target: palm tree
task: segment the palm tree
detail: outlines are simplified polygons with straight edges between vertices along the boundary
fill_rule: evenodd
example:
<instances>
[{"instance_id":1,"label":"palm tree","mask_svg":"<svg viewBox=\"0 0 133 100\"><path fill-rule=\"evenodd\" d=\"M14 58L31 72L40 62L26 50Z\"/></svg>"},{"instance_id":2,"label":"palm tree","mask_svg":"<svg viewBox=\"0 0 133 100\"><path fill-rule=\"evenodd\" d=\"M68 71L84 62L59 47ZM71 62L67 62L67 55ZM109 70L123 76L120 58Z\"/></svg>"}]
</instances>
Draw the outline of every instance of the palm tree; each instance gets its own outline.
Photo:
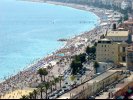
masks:
<instances>
[{"instance_id":1,"label":"palm tree","mask_svg":"<svg viewBox=\"0 0 133 100\"><path fill-rule=\"evenodd\" d=\"M48 93L47 92L50 86L50 83L48 82L47 81L44 85L45 89L46 97L47 100L47 95Z\"/></svg>"},{"instance_id":2,"label":"palm tree","mask_svg":"<svg viewBox=\"0 0 133 100\"><path fill-rule=\"evenodd\" d=\"M50 86L51 94L53 90L53 81L51 81L49 82Z\"/></svg>"},{"instance_id":3,"label":"palm tree","mask_svg":"<svg viewBox=\"0 0 133 100\"><path fill-rule=\"evenodd\" d=\"M33 95L34 95L31 91L29 94L29 98L32 99L33 99Z\"/></svg>"},{"instance_id":4,"label":"palm tree","mask_svg":"<svg viewBox=\"0 0 133 100\"><path fill-rule=\"evenodd\" d=\"M59 82L59 78L58 77L54 77L55 87L56 90L57 88L57 83Z\"/></svg>"},{"instance_id":5,"label":"palm tree","mask_svg":"<svg viewBox=\"0 0 133 100\"><path fill-rule=\"evenodd\" d=\"M43 68L39 69L37 73L39 74L41 78L41 82L43 82L43 69L41 69Z\"/></svg>"},{"instance_id":6,"label":"palm tree","mask_svg":"<svg viewBox=\"0 0 133 100\"><path fill-rule=\"evenodd\" d=\"M44 81L45 83L45 76L49 75L48 74L47 70L45 69L43 69L43 71Z\"/></svg>"},{"instance_id":7,"label":"palm tree","mask_svg":"<svg viewBox=\"0 0 133 100\"><path fill-rule=\"evenodd\" d=\"M37 73L39 74L41 78L41 82L43 82L44 81L45 83L45 77L48 73L47 70L43 68L42 68L40 69L39 69ZM43 81L43 77L44 75L44 79Z\"/></svg>"},{"instance_id":8,"label":"palm tree","mask_svg":"<svg viewBox=\"0 0 133 100\"><path fill-rule=\"evenodd\" d=\"M63 76L59 76L60 86L61 89L61 83L63 79Z\"/></svg>"},{"instance_id":9,"label":"palm tree","mask_svg":"<svg viewBox=\"0 0 133 100\"><path fill-rule=\"evenodd\" d=\"M40 91L41 99L43 99L43 89L44 85L42 84L41 83L38 87Z\"/></svg>"},{"instance_id":10,"label":"palm tree","mask_svg":"<svg viewBox=\"0 0 133 100\"><path fill-rule=\"evenodd\" d=\"M37 97L37 92L34 88L33 95L34 93L34 99L38 98Z\"/></svg>"},{"instance_id":11,"label":"palm tree","mask_svg":"<svg viewBox=\"0 0 133 100\"><path fill-rule=\"evenodd\" d=\"M24 95L19 99L29 99L28 96Z\"/></svg>"}]
</instances>

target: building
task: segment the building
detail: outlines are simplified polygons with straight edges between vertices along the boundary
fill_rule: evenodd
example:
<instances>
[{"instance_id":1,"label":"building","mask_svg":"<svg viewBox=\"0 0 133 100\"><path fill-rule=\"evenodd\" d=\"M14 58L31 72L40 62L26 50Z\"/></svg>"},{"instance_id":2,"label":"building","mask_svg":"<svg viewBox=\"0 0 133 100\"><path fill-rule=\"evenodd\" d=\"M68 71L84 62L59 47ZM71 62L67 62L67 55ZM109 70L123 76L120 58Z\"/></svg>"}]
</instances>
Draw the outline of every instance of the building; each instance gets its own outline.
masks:
<instances>
[{"instance_id":1,"label":"building","mask_svg":"<svg viewBox=\"0 0 133 100\"><path fill-rule=\"evenodd\" d=\"M116 7L121 8L121 5L122 1L118 0L114 0L113 4L116 6Z\"/></svg>"},{"instance_id":2,"label":"building","mask_svg":"<svg viewBox=\"0 0 133 100\"><path fill-rule=\"evenodd\" d=\"M130 34L133 34L133 17L130 17L129 20L125 21L124 20L123 26L128 29Z\"/></svg>"},{"instance_id":3,"label":"building","mask_svg":"<svg viewBox=\"0 0 133 100\"><path fill-rule=\"evenodd\" d=\"M131 5L129 1L127 0L123 0L125 1L122 1L121 5L121 9L125 10L126 9L129 7L131 7Z\"/></svg>"},{"instance_id":4,"label":"building","mask_svg":"<svg viewBox=\"0 0 133 100\"><path fill-rule=\"evenodd\" d=\"M121 73L123 72L120 70L109 70L107 71L93 79L79 86L64 94L58 98L56 99L87 99L88 97L93 95L98 92L102 90L107 86L116 81L119 79L123 78L123 75Z\"/></svg>"},{"instance_id":5,"label":"building","mask_svg":"<svg viewBox=\"0 0 133 100\"><path fill-rule=\"evenodd\" d=\"M120 42L114 42L110 40L105 38L106 39L102 39L98 41L96 49L96 60L99 62L112 62L117 63L126 62L126 47L128 46L127 43L123 42L118 43Z\"/></svg>"},{"instance_id":6,"label":"building","mask_svg":"<svg viewBox=\"0 0 133 100\"><path fill-rule=\"evenodd\" d=\"M96 97L95 99L126 99L126 97L130 97L132 93L133 89L133 79L132 81L133 77L133 73L129 72L130 71L125 71L124 73L123 71L123 76L126 76L121 80L120 81L118 80L115 85L112 86L114 87L110 86L109 85L110 89L109 87L108 91L103 92L102 95ZM128 91L128 96L127 94Z\"/></svg>"},{"instance_id":7,"label":"building","mask_svg":"<svg viewBox=\"0 0 133 100\"><path fill-rule=\"evenodd\" d=\"M127 48L127 68L128 70L132 70L133 72L133 44L131 45Z\"/></svg>"},{"instance_id":8,"label":"building","mask_svg":"<svg viewBox=\"0 0 133 100\"><path fill-rule=\"evenodd\" d=\"M105 37L113 41L118 42L124 42L122 41L127 42L129 39L129 31L109 31L106 35Z\"/></svg>"},{"instance_id":9,"label":"building","mask_svg":"<svg viewBox=\"0 0 133 100\"><path fill-rule=\"evenodd\" d=\"M132 1L131 5L132 3L132 11L133 9L133 0Z\"/></svg>"},{"instance_id":10,"label":"building","mask_svg":"<svg viewBox=\"0 0 133 100\"><path fill-rule=\"evenodd\" d=\"M129 90L127 89L133 88L133 79L132 81L133 77L133 76L132 72L130 76L129 76L125 79L124 79L122 83L117 84L115 88L113 89L112 90L113 95L114 97L112 98L117 99L119 97L126 95L124 94Z\"/></svg>"},{"instance_id":11,"label":"building","mask_svg":"<svg viewBox=\"0 0 133 100\"><path fill-rule=\"evenodd\" d=\"M108 39L102 39L98 41L96 49L96 60L99 62L118 62L118 55L117 57L118 53L118 45L115 43L111 43L113 42Z\"/></svg>"}]
</instances>

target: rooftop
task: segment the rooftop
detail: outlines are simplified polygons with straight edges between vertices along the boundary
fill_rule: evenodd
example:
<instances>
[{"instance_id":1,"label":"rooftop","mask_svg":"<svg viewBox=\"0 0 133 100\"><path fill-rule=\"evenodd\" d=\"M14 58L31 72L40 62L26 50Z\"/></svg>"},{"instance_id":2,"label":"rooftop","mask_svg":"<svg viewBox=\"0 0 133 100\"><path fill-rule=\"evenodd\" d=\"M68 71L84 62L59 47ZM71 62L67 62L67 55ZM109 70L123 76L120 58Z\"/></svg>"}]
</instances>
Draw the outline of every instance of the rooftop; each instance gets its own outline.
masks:
<instances>
[{"instance_id":1,"label":"rooftop","mask_svg":"<svg viewBox=\"0 0 133 100\"><path fill-rule=\"evenodd\" d=\"M131 45L126 49L130 52L133 52L133 44Z\"/></svg>"},{"instance_id":2,"label":"rooftop","mask_svg":"<svg viewBox=\"0 0 133 100\"><path fill-rule=\"evenodd\" d=\"M133 18L129 18L129 20L125 21L124 20L124 24L133 24Z\"/></svg>"},{"instance_id":3,"label":"rooftop","mask_svg":"<svg viewBox=\"0 0 133 100\"><path fill-rule=\"evenodd\" d=\"M107 36L119 36L123 37L127 36L128 38L129 32L130 31L111 31L107 33Z\"/></svg>"},{"instance_id":4,"label":"rooftop","mask_svg":"<svg viewBox=\"0 0 133 100\"><path fill-rule=\"evenodd\" d=\"M103 39L98 40L100 41L111 41L109 39L105 38Z\"/></svg>"},{"instance_id":5,"label":"rooftop","mask_svg":"<svg viewBox=\"0 0 133 100\"><path fill-rule=\"evenodd\" d=\"M118 71L119 70L110 70L100 75L92 80L91 80L87 83L92 83L99 82L106 78L107 77L112 75Z\"/></svg>"}]
</instances>

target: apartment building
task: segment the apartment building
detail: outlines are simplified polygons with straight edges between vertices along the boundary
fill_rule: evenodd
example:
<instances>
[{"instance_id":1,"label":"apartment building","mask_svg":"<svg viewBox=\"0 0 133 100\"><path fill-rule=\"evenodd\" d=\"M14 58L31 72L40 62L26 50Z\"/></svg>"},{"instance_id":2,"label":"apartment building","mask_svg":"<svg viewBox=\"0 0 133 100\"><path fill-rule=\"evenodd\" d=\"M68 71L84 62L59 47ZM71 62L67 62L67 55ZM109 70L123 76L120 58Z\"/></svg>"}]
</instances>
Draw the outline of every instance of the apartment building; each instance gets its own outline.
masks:
<instances>
[{"instance_id":1,"label":"apartment building","mask_svg":"<svg viewBox=\"0 0 133 100\"><path fill-rule=\"evenodd\" d=\"M102 39L98 41L96 49L96 60L99 62L118 62L118 44L114 43L112 43L112 41L108 39L104 38L106 39Z\"/></svg>"},{"instance_id":2,"label":"apartment building","mask_svg":"<svg viewBox=\"0 0 133 100\"><path fill-rule=\"evenodd\" d=\"M133 72L133 44L131 45L127 48L127 68L128 70L132 70Z\"/></svg>"},{"instance_id":3,"label":"apartment building","mask_svg":"<svg viewBox=\"0 0 133 100\"><path fill-rule=\"evenodd\" d=\"M105 38L106 39L102 39L98 41L96 49L96 60L99 62L113 62L115 63L126 62L126 47L129 45L125 42L114 42L110 40Z\"/></svg>"}]
</instances>

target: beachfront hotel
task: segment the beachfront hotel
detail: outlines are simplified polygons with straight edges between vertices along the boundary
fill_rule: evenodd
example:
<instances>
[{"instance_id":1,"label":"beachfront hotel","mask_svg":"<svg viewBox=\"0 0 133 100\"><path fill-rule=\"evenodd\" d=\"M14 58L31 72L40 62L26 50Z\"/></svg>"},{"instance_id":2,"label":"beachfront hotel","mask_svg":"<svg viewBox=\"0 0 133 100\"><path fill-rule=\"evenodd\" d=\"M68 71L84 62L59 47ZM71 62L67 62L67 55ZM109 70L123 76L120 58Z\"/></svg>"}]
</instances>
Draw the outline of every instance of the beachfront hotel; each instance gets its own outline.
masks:
<instances>
[{"instance_id":1,"label":"beachfront hotel","mask_svg":"<svg viewBox=\"0 0 133 100\"><path fill-rule=\"evenodd\" d=\"M129 45L125 42L120 42L122 43L116 42L114 42L110 40L105 38L106 39L103 39L99 40L96 48L96 60L99 62L112 62L116 63L121 62L126 62L126 47Z\"/></svg>"},{"instance_id":2,"label":"beachfront hotel","mask_svg":"<svg viewBox=\"0 0 133 100\"><path fill-rule=\"evenodd\" d=\"M106 33L105 39L102 39L98 41L96 49L96 60L99 62L108 62L121 63L119 62L125 63L126 61L126 47L128 46L127 42L129 41L129 31L121 31L115 30L117 31L110 31Z\"/></svg>"}]
</instances>

